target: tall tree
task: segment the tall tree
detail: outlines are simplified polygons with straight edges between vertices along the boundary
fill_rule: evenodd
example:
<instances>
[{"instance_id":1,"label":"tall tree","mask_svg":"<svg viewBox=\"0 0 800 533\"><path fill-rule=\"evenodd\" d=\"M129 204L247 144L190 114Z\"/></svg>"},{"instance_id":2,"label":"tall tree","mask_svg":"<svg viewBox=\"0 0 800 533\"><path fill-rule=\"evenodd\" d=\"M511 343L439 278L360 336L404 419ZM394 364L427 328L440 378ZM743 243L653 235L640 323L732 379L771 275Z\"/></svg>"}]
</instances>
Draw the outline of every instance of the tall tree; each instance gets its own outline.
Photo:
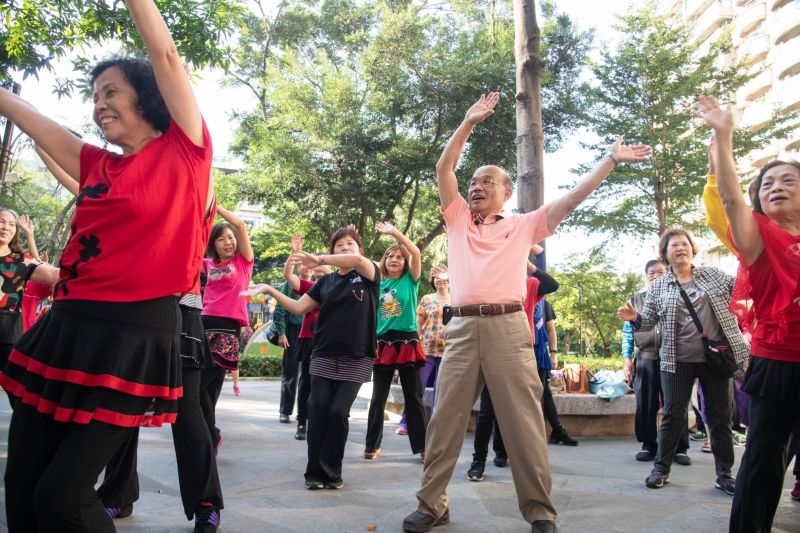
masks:
<instances>
[{"instance_id":1,"label":"tall tree","mask_svg":"<svg viewBox=\"0 0 800 533\"><path fill-rule=\"evenodd\" d=\"M424 249L445 227L438 212L434 167L447 135L456 127L466 108L481 91L500 90L508 104L499 107L491 123L475 133L462 162L463 175L487 161L513 169L515 153L508 149L514 134L511 83L513 72L513 19L510 2L458 2L430 5L419 2L326 0L283 7L249 17L230 81L249 87L259 100L257 109L242 114L236 150L248 161L248 179L243 193L251 200L265 203L274 219L285 221L308 218L319 239L341 224L352 223L367 234L377 220L391 219ZM554 101L548 112L562 131L574 123ZM545 84L569 86L555 69ZM368 250L382 245L368 234ZM553 134L551 146L557 146L559 138Z\"/></svg>"},{"instance_id":2,"label":"tall tree","mask_svg":"<svg viewBox=\"0 0 800 533\"><path fill-rule=\"evenodd\" d=\"M696 229L704 229L699 202L708 169L706 152L709 130L693 119L692 104L699 94L716 94L723 98L729 97L753 76L742 61L721 66L720 59L731 52L732 40L728 30L704 52L693 38L692 28L676 16L664 15L652 1L631 13L620 17L616 28L622 37L616 49L593 68L597 82L589 95L592 108L587 121L601 138L600 142L586 146L601 153L612 143L616 135L624 135L627 141L648 144L653 147L652 161L644 165L623 165L610 175L588 201L567 220L568 225L592 231L606 231L613 235L631 235L648 238L660 234L671 225L680 224ZM738 129L735 140L735 152L740 157L784 135L792 128L790 117L776 114L770 122L757 130Z\"/></svg>"}]
</instances>

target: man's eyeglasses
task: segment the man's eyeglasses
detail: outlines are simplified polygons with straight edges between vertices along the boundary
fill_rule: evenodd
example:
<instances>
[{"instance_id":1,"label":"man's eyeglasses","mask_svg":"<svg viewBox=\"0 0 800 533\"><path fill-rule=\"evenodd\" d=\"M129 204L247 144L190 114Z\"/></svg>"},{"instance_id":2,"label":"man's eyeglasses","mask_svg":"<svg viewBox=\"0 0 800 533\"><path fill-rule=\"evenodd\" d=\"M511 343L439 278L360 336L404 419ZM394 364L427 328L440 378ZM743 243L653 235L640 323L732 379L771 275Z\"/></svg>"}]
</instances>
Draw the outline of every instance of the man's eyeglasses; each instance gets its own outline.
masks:
<instances>
[{"instance_id":1,"label":"man's eyeglasses","mask_svg":"<svg viewBox=\"0 0 800 533\"><path fill-rule=\"evenodd\" d=\"M490 187L493 185L498 185L503 187L508 188L505 184L496 181L490 177L480 177L476 178L473 178L469 181L468 186L469 189L473 189L479 186L486 187Z\"/></svg>"}]
</instances>

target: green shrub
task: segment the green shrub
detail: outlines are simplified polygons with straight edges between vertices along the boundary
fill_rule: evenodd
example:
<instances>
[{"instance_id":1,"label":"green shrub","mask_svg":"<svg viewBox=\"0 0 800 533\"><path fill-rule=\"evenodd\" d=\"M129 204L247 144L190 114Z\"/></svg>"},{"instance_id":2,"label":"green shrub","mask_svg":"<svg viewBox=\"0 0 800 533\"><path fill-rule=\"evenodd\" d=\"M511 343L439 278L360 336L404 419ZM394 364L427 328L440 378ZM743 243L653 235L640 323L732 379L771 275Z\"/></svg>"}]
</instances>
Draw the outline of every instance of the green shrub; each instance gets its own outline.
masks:
<instances>
[{"instance_id":1,"label":"green shrub","mask_svg":"<svg viewBox=\"0 0 800 533\"><path fill-rule=\"evenodd\" d=\"M266 355L249 353L240 358L240 376L245 377L281 377L281 369L282 357L268 354Z\"/></svg>"},{"instance_id":2,"label":"green shrub","mask_svg":"<svg viewBox=\"0 0 800 533\"><path fill-rule=\"evenodd\" d=\"M622 356L614 357L586 356L570 355L563 355L559 354L559 368L563 368L563 365L567 363L572 364L584 364L589 371L594 372L604 369L616 371L623 368L623 360Z\"/></svg>"}]
</instances>

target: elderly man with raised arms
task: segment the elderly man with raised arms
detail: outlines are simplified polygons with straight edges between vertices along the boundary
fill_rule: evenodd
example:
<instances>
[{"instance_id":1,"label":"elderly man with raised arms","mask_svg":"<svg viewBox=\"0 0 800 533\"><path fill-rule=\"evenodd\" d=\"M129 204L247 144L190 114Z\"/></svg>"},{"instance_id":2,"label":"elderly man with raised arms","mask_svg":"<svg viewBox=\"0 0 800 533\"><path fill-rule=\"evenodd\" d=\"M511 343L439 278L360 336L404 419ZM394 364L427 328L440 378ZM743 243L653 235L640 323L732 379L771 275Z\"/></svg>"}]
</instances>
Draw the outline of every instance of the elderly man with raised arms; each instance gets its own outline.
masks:
<instances>
[{"instance_id":1,"label":"elderly man with raised arms","mask_svg":"<svg viewBox=\"0 0 800 533\"><path fill-rule=\"evenodd\" d=\"M447 487L458 458L466 430L471 408L485 383L491 393L509 457L520 510L535 532L555 531L556 510L550 500L551 483L544 422L540 403L543 389L536 370L531 334L522 305L525 294L525 267L528 254L533 244L551 235L560 222L588 196L619 163L644 160L650 153L649 146L623 146L620 138L592 172L564 196L531 213L516 215L502 213L503 206L512 194L512 183L506 171L492 164L478 168L470 180L467 201L460 195L455 171L466 142L474 127L492 115L499 98L498 92L482 96L467 112L463 121L449 141L436 167L442 211L447 225L449 274L451 284L452 320L448 326L445 352L437 385L437 405L428 427L425 462L421 488L417 493L418 509L403 522L405 532L423 532L449 522Z\"/></svg>"}]
</instances>

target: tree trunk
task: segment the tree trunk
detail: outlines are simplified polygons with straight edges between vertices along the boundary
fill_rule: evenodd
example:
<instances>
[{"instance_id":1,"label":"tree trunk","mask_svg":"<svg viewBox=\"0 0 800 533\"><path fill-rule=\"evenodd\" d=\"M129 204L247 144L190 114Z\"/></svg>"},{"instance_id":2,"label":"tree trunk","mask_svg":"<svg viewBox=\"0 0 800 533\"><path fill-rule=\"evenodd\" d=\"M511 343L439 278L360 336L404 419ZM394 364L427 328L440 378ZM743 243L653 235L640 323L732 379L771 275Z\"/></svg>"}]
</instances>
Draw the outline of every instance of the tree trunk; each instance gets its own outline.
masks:
<instances>
[{"instance_id":1,"label":"tree trunk","mask_svg":"<svg viewBox=\"0 0 800 533\"><path fill-rule=\"evenodd\" d=\"M5 183L6 174L10 165L11 155L11 142L13 134L14 124L7 118L4 133L0 147L0 195L5 195L6 181ZM21 91L21 85L16 82L13 86L12 91L14 94L19 95Z\"/></svg>"},{"instance_id":2,"label":"tree trunk","mask_svg":"<svg viewBox=\"0 0 800 533\"><path fill-rule=\"evenodd\" d=\"M569 354L571 346L573 333L572 330L565 330L563 340L563 346L562 350L565 355Z\"/></svg>"},{"instance_id":3,"label":"tree trunk","mask_svg":"<svg viewBox=\"0 0 800 533\"><path fill-rule=\"evenodd\" d=\"M540 45L541 35L536 18L534 0L514 0L515 37L516 107L517 183L517 208L520 213L528 213L543 206L543 158L544 146L541 109L541 76L543 68L543 62L540 56ZM546 260L544 253L532 259L538 268L546 271Z\"/></svg>"}]
</instances>

